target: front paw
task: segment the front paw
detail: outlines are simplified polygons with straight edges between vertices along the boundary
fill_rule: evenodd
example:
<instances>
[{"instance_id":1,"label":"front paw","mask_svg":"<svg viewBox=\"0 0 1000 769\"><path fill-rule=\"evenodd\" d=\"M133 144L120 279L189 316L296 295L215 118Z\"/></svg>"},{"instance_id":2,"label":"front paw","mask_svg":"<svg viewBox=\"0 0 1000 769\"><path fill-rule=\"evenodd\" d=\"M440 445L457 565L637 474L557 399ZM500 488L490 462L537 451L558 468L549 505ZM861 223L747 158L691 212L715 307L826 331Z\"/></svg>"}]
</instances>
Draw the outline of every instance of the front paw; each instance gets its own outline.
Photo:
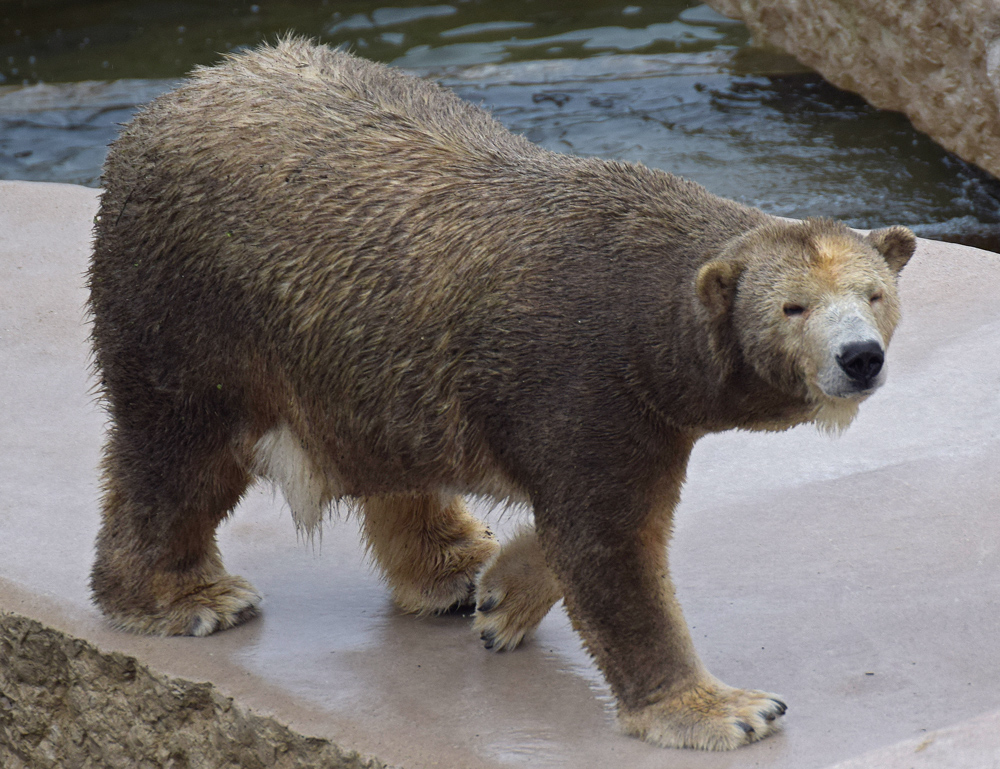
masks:
<instances>
[{"instance_id":1,"label":"front paw","mask_svg":"<svg viewBox=\"0 0 1000 769\"><path fill-rule=\"evenodd\" d=\"M709 677L669 697L634 711L619 712L619 720L625 732L664 747L680 747L710 750L730 750L762 739L781 729L779 719L788 708L778 696L760 691L735 689Z\"/></svg>"},{"instance_id":2,"label":"front paw","mask_svg":"<svg viewBox=\"0 0 1000 769\"><path fill-rule=\"evenodd\" d=\"M514 649L535 629L556 602L562 598L562 588L546 564L533 529L527 528L504 546L487 564L479 576L476 588L476 612L473 626L487 649L498 651Z\"/></svg>"},{"instance_id":3,"label":"front paw","mask_svg":"<svg viewBox=\"0 0 1000 769\"><path fill-rule=\"evenodd\" d=\"M478 633L486 648L495 651L511 650L520 645L524 638L534 630L551 608L552 603L547 600L538 601L535 595L517 591L508 593L498 586L494 590L477 590L476 607L473 629Z\"/></svg>"}]
</instances>

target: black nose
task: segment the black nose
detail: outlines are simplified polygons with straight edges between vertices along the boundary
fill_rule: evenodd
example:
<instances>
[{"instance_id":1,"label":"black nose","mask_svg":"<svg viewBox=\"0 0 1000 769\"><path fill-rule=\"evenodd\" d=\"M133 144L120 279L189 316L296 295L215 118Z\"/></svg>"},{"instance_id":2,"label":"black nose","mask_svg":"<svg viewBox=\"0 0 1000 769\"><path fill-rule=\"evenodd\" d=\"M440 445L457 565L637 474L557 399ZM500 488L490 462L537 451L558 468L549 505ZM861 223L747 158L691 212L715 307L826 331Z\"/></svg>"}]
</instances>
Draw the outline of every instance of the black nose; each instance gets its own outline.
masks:
<instances>
[{"instance_id":1,"label":"black nose","mask_svg":"<svg viewBox=\"0 0 1000 769\"><path fill-rule=\"evenodd\" d=\"M884 362L884 353L880 344L874 340L864 342L853 342L845 345L836 360L844 372L855 382L867 389L880 372Z\"/></svg>"}]
</instances>

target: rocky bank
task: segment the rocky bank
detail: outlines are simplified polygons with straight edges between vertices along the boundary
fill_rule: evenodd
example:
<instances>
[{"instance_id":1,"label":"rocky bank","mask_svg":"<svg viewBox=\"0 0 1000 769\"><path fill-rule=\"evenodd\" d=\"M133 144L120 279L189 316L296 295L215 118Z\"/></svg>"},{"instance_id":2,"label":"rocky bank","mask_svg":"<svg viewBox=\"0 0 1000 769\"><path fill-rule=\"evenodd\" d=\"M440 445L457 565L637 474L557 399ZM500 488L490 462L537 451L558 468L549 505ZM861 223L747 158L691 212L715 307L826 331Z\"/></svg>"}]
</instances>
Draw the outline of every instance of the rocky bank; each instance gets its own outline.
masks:
<instances>
[{"instance_id":1,"label":"rocky bank","mask_svg":"<svg viewBox=\"0 0 1000 769\"><path fill-rule=\"evenodd\" d=\"M706 0L707 4L727 16L744 20L758 41L782 48L841 88L859 93L875 107L904 112L916 127L964 159L1000 177L1000 5L994 0L965 0L951 3L899 0Z\"/></svg>"}]
</instances>

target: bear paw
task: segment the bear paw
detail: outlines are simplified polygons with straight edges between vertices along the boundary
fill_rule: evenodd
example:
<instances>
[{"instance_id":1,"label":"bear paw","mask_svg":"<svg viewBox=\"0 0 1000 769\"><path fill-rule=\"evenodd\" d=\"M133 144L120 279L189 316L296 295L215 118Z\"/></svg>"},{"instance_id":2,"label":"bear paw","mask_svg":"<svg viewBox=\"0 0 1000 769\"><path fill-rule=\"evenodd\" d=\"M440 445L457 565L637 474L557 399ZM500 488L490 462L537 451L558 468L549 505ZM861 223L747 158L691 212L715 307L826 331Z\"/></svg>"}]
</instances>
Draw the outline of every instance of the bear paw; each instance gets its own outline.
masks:
<instances>
[{"instance_id":1,"label":"bear paw","mask_svg":"<svg viewBox=\"0 0 1000 769\"><path fill-rule=\"evenodd\" d=\"M441 613L472 604L475 586L475 575L500 547L485 525L470 513L463 498L440 493L421 495L384 495L365 498L363 505L362 529L369 553L380 569L398 607L404 612L424 615Z\"/></svg>"},{"instance_id":2,"label":"bear paw","mask_svg":"<svg viewBox=\"0 0 1000 769\"><path fill-rule=\"evenodd\" d=\"M392 584L393 600L402 612L421 615L435 615L460 611L464 607L470 607L474 599L475 583L472 574L458 574L426 587L410 584Z\"/></svg>"},{"instance_id":3,"label":"bear paw","mask_svg":"<svg viewBox=\"0 0 1000 769\"><path fill-rule=\"evenodd\" d=\"M200 585L168 601L160 600L159 605L164 607L152 612L109 611L108 616L113 625L126 631L143 634L167 636L171 635L204 636L239 625L258 615L261 596L247 580L237 576L226 575L210 583Z\"/></svg>"},{"instance_id":4,"label":"bear paw","mask_svg":"<svg viewBox=\"0 0 1000 769\"><path fill-rule=\"evenodd\" d=\"M496 651L515 649L529 633L535 629L555 603L562 598L562 588L545 563L533 531L527 529L505 546L480 574L476 592L476 609L474 626L486 648Z\"/></svg>"},{"instance_id":5,"label":"bear paw","mask_svg":"<svg viewBox=\"0 0 1000 769\"><path fill-rule=\"evenodd\" d=\"M516 648L538 625L550 609L552 604L548 602L540 603L532 596L521 593L508 594L501 590L477 592L474 631L478 633L486 648L497 652Z\"/></svg>"},{"instance_id":6,"label":"bear paw","mask_svg":"<svg viewBox=\"0 0 1000 769\"><path fill-rule=\"evenodd\" d=\"M450 543L427 564L416 565L409 569L397 568L388 576L395 603L405 612L423 615L445 613L472 606L475 599L475 577L484 562L489 561L499 547L495 540L490 537L483 535Z\"/></svg>"},{"instance_id":7,"label":"bear paw","mask_svg":"<svg viewBox=\"0 0 1000 769\"><path fill-rule=\"evenodd\" d=\"M785 714L787 707L778 696L760 691L735 689L710 678L674 695L635 711L623 711L618 714L624 732L663 747L693 748L708 750L730 750L762 739L780 730L779 718Z\"/></svg>"}]
</instances>

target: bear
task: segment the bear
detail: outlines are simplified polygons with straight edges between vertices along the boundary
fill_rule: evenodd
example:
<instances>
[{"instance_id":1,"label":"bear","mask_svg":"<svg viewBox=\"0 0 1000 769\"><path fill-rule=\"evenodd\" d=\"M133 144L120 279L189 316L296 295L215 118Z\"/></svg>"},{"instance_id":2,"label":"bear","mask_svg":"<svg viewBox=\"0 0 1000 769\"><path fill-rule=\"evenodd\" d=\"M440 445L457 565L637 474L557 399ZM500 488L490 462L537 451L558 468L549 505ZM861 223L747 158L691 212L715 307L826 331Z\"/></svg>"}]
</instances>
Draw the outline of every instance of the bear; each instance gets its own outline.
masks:
<instances>
[{"instance_id":1,"label":"bear","mask_svg":"<svg viewBox=\"0 0 1000 769\"><path fill-rule=\"evenodd\" d=\"M712 194L694 182L636 164L552 153L504 129L487 112L435 84L303 39L288 37L195 71L179 88L154 100L124 128L107 155L88 281L94 369L109 421L102 459L101 522L90 583L94 602L115 627L137 633L204 635L245 622L257 613L261 597L248 581L225 571L214 533L254 481L266 478L281 488L299 530L310 536L340 502L356 506L367 546L400 608L411 613L436 613L466 605L486 647L515 648L559 599L614 694L621 729L660 746L729 750L775 733L787 706L776 694L728 687L709 673L696 653L668 573L668 542L691 448L702 435L725 430L782 430L804 422L841 431L886 377L885 353L900 317L897 278L917 244L910 230L896 225L862 235L831 219L787 221ZM466 506L465 494L530 504L534 522L502 547Z\"/></svg>"}]
</instances>

